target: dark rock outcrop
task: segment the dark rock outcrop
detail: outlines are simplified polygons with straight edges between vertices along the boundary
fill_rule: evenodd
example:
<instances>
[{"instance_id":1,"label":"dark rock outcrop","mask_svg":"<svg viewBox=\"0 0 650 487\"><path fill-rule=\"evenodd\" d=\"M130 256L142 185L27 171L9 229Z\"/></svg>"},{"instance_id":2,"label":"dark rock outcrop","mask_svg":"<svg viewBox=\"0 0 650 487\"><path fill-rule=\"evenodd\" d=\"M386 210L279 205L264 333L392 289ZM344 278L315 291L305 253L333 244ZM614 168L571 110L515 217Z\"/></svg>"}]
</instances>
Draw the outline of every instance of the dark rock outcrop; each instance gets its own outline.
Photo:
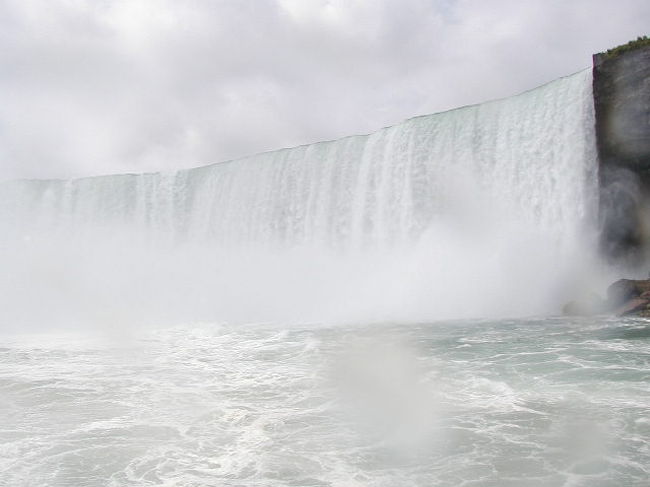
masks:
<instances>
[{"instance_id":1,"label":"dark rock outcrop","mask_svg":"<svg viewBox=\"0 0 650 487\"><path fill-rule=\"evenodd\" d=\"M628 301L634 298L640 297L650 292L650 280L640 280L620 279L609 286L607 290L607 301L610 306L619 306Z\"/></svg>"},{"instance_id":2,"label":"dark rock outcrop","mask_svg":"<svg viewBox=\"0 0 650 487\"><path fill-rule=\"evenodd\" d=\"M650 45L641 42L636 48L633 43L623 49L593 55L593 83L597 144L600 166L600 216L602 231L601 246L604 254L615 261L636 265L644 259L650 247L650 187Z\"/></svg>"},{"instance_id":3,"label":"dark rock outcrop","mask_svg":"<svg viewBox=\"0 0 650 487\"><path fill-rule=\"evenodd\" d=\"M601 163L628 167L646 176L650 175L650 44L615 56L596 54L593 58L593 67L594 78L593 82L596 117L597 145Z\"/></svg>"},{"instance_id":4,"label":"dark rock outcrop","mask_svg":"<svg viewBox=\"0 0 650 487\"><path fill-rule=\"evenodd\" d=\"M650 279L646 280L642 280L620 279L609 286L607 290L607 298L604 300L593 294L590 294L586 297L567 303L562 310L565 315L574 316L589 316L606 314L620 316L637 316L650 317Z\"/></svg>"},{"instance_id":5,"label":"dark rock outcrop","mask_svg":"<svg viewBox=\"0 0 650 487\"><path fill-rule=\"evenodd\" d=\"M618 316L636 315L641 316L646 316L650 315L650 279L646 280L637 280L621 279L609 286L607 290L607 299L608 307L612 313Z\"/></svg>"},{"instance_id":6,"label":"dark rock outcrop","mask_svg":"<svg viewBox=\"0 0 650 487\"><path fill-rule=\"evenodd\" d=\"M641 297L635 297L627 301L622 305L618 308L613 311L616 316L625 316L637 314L645 310L650 302L650 300L639 298Z\"/></svg>"}]
</instances>

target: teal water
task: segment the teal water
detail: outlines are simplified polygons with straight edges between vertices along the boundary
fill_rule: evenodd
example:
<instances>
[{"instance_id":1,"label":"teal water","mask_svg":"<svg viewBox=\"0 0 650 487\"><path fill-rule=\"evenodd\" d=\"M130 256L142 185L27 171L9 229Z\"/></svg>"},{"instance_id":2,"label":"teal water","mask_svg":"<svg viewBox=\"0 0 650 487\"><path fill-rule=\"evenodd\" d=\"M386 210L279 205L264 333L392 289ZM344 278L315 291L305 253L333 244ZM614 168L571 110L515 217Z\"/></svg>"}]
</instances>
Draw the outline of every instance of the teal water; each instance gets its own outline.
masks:
<instances>
[{"instance_id":1,"label":"teal water","mask_svg":"<svg viewBox=\"0 0 650 487\"><path fill-rule=\"evenodd\" d=\"M107 333L101 336L51 334L3 336L0 340L0 486L361 486L648 486L650 477L650 321L629 319L580 319L548 318L506 321L461 321L440 323L286 327L266 325L235 326L203 324L144 331L128 336Z\"/></svg>"}]
</instances>

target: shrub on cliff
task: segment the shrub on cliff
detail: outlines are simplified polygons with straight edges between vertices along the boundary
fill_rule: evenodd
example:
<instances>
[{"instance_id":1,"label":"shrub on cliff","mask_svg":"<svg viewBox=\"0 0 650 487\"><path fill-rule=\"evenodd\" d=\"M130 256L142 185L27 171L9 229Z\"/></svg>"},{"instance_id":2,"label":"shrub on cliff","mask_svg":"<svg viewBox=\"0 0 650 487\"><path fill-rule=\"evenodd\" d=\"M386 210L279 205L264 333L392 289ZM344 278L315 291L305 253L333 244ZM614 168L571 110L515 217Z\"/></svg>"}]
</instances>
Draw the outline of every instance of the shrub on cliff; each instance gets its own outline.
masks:
<instances>
[{"instance_id":1,"label":"shrub on cliff","mask_svg":"<svg viewBox=\"0 0 650 487\"><path fill-rule=\"evenodd\" d=\"M647 36L641 36L634 40L629 42L625 44L608 50L604 53L607 58L615 57L625 52L637 49L646 46L650 46L650 38Z\"/></svg>"}]
</instances>

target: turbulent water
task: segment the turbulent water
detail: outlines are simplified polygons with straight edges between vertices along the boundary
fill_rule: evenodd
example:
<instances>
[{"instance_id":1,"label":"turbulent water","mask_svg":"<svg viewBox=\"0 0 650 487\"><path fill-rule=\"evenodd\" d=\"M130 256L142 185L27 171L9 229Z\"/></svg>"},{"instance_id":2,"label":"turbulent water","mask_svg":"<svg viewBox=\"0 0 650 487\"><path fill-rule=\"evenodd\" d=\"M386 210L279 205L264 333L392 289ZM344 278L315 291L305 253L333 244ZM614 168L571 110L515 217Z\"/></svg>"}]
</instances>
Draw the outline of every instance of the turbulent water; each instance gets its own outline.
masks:
<instances>
[{"instance_id":1,"label":"turbulent water","mask_svg":"<svg viewBox=\"0 0 650 487\"><path fill-rule=\"evenodd\" d=\"M316 325L297 327L200 325L145 332L119 342L71 335L2 337L0 345L0 486L320 486L435 486L646 487L650 478L650 331L649 321L540 319L536 320L455 322L427 324L323 327Z\"/></svg>"}]
</instances>

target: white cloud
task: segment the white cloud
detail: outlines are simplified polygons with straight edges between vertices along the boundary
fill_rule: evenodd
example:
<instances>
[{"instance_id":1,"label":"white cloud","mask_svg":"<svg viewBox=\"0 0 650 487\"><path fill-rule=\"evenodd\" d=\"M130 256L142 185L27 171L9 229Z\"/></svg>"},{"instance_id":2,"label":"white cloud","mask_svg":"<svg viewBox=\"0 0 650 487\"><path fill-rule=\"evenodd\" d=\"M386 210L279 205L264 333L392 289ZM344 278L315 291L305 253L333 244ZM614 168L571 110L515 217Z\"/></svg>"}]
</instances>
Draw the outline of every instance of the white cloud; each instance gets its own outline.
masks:
<instances>
[{"instance_id":1,"label":"white cloud","mask_svg":"<svg viewBox=\"0 0 650 487\"><path fill-rule=\"evenodd\" d=\"M646 0L595 1L423 0L187 0L0 0L0 177L65 177L112 172L155 170L194 166L276 148L371 131L411 116L512 94L588 66L591 54L644 34L650 19L650 6Z\"/></svg>"}]
</instances>

